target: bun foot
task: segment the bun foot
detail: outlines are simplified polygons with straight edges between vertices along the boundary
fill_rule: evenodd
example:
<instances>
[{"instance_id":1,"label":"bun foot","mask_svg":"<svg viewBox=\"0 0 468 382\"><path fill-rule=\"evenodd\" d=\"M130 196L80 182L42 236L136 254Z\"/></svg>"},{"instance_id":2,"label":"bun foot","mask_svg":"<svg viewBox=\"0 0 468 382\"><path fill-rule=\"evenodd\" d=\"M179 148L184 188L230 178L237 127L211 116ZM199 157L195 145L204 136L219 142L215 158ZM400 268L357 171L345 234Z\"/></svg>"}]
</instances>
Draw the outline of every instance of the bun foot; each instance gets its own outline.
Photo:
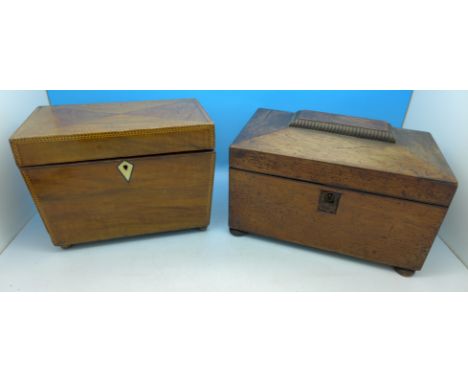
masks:
<instances>
[{"instance_id":1,"label":"bun foot","mask_svg":"<svg viewBox=\"0 0 468 382\"><path fill-rule=\"evenodd\" d=\"M394 270L400 275L404 277L410 277L414 275L415 271L413 270L403 268L395 267L394 266Z\"/></svg>"},{"instance_id":2,"label":"bun foot","mask_svg":"<svg viewBox=\"0 0 468 382\"><path fill-rule=\"evenodd\" d=\"M62 250L63 249L67 249L73 246L70 244L68 245L61 245Z\"/></svg>"},{"instance_id":3,"label":"bun foot","mask_svg":"<svg viewBox=\"0 0 468 382\"><path fill-rule=\"evenodd\" d=\"M207 229L206 225L205 227L199 227L198 230L201 231L206 231Z\"/></svg>"},{"instance_id":4,"label":"bun foot","mask_svg":"<svg viewBox=\"0 0 468 382\"><path fill-rule=\"evenodd\" d=\"M230 228L230 233L234 236L243 236L247 234L246 232L241 231L234 229Z\"/></svg>"}]
</instances>

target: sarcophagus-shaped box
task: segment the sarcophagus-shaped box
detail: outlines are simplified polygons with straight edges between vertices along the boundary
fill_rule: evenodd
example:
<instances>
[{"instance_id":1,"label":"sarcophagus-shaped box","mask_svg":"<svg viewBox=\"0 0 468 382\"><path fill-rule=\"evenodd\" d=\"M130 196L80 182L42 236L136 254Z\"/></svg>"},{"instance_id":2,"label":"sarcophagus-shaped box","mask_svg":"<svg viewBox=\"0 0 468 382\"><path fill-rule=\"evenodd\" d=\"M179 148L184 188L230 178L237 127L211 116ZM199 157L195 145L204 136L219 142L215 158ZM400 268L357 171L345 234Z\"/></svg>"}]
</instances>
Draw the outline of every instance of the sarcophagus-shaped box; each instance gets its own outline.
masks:
<instances>
[{"instance_id":1,"label":"sarcophagus-shaped box","mask_svg":"<svg viewBox=\"0 0 468 382\"><path fill-rule=\"evenodd\" d=\"M400 273L409 275L422 267L456 190L458 183L430 133L393 128L386 122L308 111L294 113L263 109L259 109L245 127L230 148L230 211L229 224L232 232L236 234L247 232L331 251L394 266Z\"/></svg>"}]
</instances>

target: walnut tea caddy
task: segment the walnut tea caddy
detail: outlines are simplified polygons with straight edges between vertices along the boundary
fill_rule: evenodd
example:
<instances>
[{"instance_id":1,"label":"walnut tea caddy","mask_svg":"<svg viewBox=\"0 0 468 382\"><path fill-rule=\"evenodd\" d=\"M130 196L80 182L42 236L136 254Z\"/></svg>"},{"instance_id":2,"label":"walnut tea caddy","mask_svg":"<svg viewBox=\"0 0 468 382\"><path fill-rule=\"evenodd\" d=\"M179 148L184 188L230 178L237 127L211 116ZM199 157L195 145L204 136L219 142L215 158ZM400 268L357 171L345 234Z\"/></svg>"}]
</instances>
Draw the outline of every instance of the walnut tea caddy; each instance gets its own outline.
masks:
<instances>
[{"instance_id":1,"label":"walnut tea caddy","mask_svg":"<svg viewBox=\"0 0 468 382\"><path fill-rule=\"evenodd\" d=\"M180 100L38 107L13 135L10 140L15 159L53 243L58 246L67 247L74 244L121 237L194 228L206 229L210 221L211 199L215 157L214 148L214 124L202 107L195 99Z\"/></svg>"},{"instance_id":2,"label":"walnut tea caddy","mask_svg":"<svg viewBox=\"0 0 468 382\"><path fill-rule=\"evenodd\" d=\"M340 253L392 266L402 275L409 276L422 267L457 188L457 181L430 133L393 128L387 122L308 111L293 113L259 108L230 147L229 223L232 234L251 233Z\"/></svg>"}]
</instances>

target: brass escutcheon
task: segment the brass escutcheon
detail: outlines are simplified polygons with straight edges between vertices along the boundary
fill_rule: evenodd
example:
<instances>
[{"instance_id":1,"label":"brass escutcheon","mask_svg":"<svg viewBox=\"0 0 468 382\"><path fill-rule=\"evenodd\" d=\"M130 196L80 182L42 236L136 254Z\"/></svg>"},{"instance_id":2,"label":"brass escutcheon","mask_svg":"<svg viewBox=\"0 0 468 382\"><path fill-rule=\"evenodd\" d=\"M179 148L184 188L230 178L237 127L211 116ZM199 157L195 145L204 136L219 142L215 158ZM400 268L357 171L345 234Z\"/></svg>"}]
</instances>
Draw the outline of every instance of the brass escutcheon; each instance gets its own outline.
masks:
<instances>
[{"instance_id":1,"label":"brass escutcheon","mask_svg":"<svg viewBox=\"0 0 468 382\"><path fill-rule=\"evenodd\" d=\"M329 191L325 190L321 190L320 193L319 198L318 209L319 211L334 214L336 214L341 194L337 192Z\"/></svg>"}]
</instances>

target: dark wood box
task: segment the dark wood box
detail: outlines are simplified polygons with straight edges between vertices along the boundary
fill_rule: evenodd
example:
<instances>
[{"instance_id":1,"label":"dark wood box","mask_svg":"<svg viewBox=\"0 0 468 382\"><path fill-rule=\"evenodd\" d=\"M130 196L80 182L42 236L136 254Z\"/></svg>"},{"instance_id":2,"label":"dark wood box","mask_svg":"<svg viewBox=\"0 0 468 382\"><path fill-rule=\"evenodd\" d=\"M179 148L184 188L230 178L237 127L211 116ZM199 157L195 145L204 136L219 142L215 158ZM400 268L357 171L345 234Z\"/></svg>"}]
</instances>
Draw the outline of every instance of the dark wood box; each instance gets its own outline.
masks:
<instances>
[{"instance_id":1,"label":"dark wood box","mask_svg":"<svg viewBox=\"0 0 468 382\"><path fill-rule=\"evenodd\" d=\"M42 107L37 108L10 139L14 156L38 210L54 244L64 247L74 244L128 236L194 228L204 228L209 225L215 156L214 149L214 124L198 102L189 100L160 101Z\"/></svg>"},{"instance_id":2,"label":"dark wood box","mask_svg":"<svg viewBox=\"0 0 468 382\"><path fill-rule=\"evenodd\" d=\"M416 270L421 269L457 188L457 181L430 133L393 128L385 122L307 111L292 113L259 108L230 147L229 225L233 234L251 233L336 252L396 267L401 274L410 275Z\"/></svg>"}]
</instances>

